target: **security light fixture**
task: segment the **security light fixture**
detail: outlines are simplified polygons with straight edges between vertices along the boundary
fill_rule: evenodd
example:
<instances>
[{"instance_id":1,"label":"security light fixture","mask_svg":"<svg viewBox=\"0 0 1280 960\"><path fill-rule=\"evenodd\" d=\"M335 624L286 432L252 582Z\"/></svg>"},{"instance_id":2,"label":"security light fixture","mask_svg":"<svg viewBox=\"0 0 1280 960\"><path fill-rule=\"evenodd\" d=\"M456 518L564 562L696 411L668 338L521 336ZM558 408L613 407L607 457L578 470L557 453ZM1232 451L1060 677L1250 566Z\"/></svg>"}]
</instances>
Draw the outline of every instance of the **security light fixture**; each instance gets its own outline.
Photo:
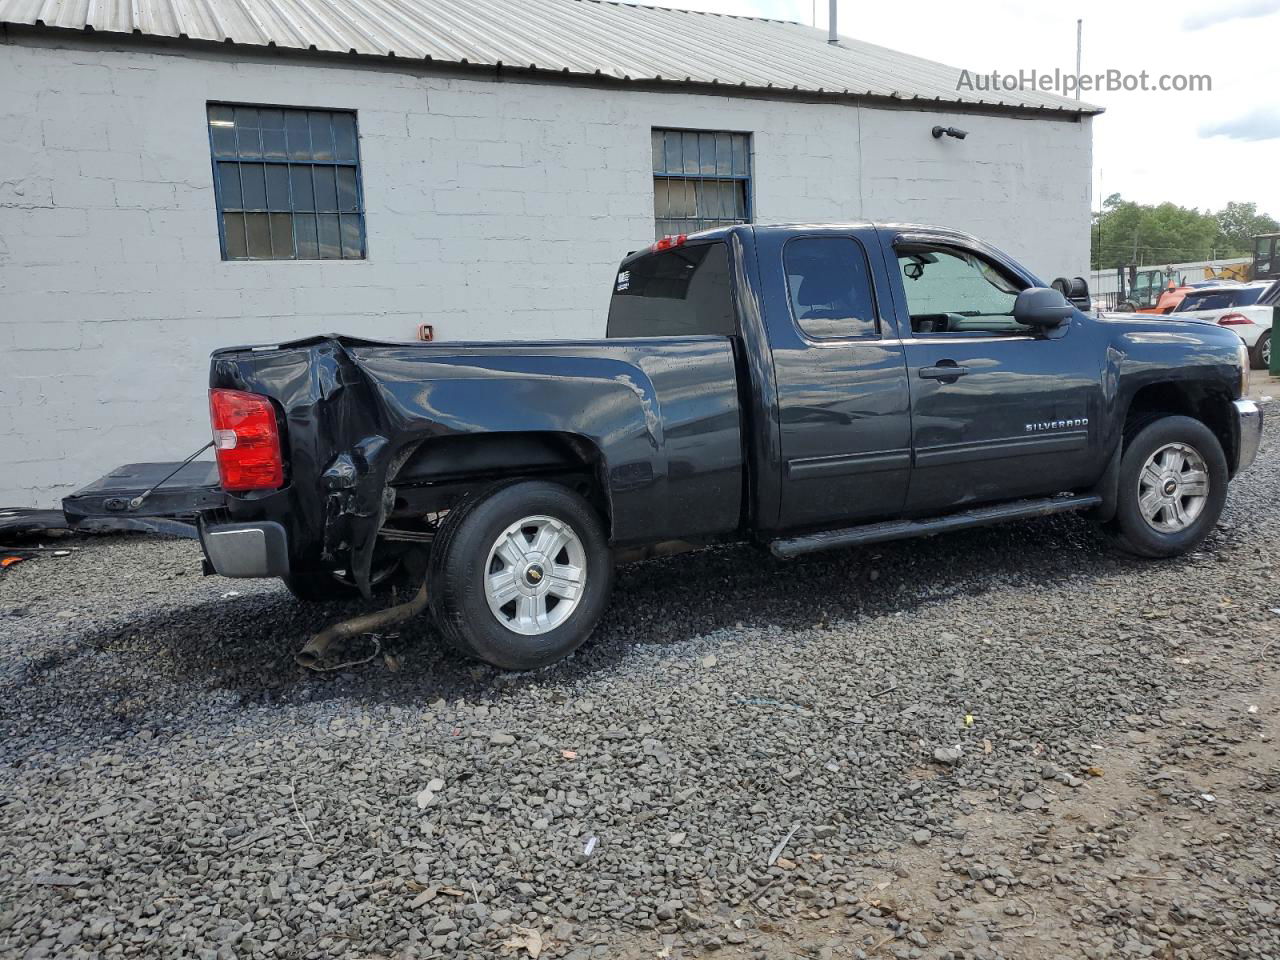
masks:
<instances>
[{"instance_id":1,"label":"security light fixture","mask_svg":"<svg viewBox=\"0 0 1280 960\"><path fill-rule=\"evenodd\" d=\"M945 135L962 140L967 137L967 131L953 127L945 127L937 125L932 128L932 136L936 139L940 139Z\"/></svg>"}]
</instances>

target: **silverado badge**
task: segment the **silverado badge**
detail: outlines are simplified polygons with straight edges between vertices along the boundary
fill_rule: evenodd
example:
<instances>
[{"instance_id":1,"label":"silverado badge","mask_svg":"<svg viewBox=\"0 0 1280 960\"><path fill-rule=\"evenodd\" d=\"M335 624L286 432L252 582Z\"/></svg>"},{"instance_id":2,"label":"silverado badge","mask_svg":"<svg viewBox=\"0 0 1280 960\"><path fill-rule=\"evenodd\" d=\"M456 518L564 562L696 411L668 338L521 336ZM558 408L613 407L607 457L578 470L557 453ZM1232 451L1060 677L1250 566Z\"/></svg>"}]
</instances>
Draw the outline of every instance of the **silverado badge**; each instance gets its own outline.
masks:
<instances>
[{"instance_id":1,"label":"silverado badge","mask_svg":"<svg viewBox=\"0 0 1280 960\"><path fill-rule=\"evenodd\" d=\"M1024 427L1026 432L1038 432L1085 427L1089 424L1089 418L1078 418L1028 423Z\"/></svg>"}]
</instances>

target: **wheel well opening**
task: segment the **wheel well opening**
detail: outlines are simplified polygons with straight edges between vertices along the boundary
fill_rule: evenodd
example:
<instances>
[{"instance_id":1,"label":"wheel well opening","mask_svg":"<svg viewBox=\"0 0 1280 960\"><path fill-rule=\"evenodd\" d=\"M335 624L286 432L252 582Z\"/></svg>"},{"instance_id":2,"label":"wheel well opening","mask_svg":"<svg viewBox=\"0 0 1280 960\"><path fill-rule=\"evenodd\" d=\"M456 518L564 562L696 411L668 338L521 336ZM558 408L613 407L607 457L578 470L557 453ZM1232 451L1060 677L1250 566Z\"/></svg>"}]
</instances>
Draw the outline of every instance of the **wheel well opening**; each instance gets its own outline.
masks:
<instances>
[{"instance_id":1,"label":"wheel well opening","mask_svg":"<svg viewBox=\"0 0 1280 960\"><path fill-rule=\"evenodd\" d=\"M611 512L604 475L604 458L593 442L578 435L554 432L468 434L434 438L421 444L398 471L395 481L395 515L444 513L466 494L501 480L523 478L547 480L572 488L587 500L598 513L607 531L611 532Z\"/></svg>"},{"instance_id":2,"label":"wheel well opening","mask_svg":"<svg viewBox=\"0 0 1280 960\"><path fill-rule=\"evenodd\" d=\"M1189 383L1162 383L1142 387L1132 398L1125 419L1125 441L1126 445L1136 430L1160 415L1182 415L1201 421L1212 431L1219 441L1229 463L1234 462L1234 437L1231 425L1231 397L1224 391L1199 384Z\"/></svg>"}]
</instances>

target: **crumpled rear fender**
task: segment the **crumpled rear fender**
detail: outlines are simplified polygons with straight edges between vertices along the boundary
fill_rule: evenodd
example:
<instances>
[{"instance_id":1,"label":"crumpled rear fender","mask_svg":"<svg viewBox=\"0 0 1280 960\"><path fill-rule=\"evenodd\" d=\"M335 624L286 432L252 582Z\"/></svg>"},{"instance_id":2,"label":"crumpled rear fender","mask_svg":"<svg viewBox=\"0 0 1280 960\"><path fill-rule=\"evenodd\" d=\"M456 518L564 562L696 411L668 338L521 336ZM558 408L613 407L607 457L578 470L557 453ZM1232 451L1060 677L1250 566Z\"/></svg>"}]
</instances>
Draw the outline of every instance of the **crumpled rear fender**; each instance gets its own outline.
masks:
<instances>
[{"instance_id":1,"label":"crumpled rear fender","mask_svg":"<svg viewBox=\"0 0 1280 960\"><path fill-rule=\"evenodd\" d=\"M472 434L552 433L579 439L599 453L600 480L609 509L611 540L618 544L648 542L734 528L738 522L742 483L741 430L732 349L728 342L704 337L651 343L619 341L435 345L378 343L329 336L265 351L229 350L215 354L211 384L266 394L279 404L285 424L291 473L289 487L255 503L286 504L292 544L323 567L345 567L367 593L376 538L395 501L393 485L405 460L434 439ZM255 504L232 497L232 515L251 517Z\"/></svg>"}]
</instances>

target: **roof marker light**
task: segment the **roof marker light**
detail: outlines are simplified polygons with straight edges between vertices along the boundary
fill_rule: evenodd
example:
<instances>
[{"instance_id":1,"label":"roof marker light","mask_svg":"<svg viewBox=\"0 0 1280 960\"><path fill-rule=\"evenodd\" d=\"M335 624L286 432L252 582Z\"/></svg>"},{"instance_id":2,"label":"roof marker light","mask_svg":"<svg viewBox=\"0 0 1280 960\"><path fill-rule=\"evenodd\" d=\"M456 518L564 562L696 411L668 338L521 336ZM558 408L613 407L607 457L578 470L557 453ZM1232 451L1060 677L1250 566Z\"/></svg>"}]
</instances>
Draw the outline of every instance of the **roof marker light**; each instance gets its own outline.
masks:
<instances>
[{"instance_id":1,"label":"roof marker light","mask_svg":"<svg viewBox=\"0 0 1280 960\"><path fill-rule=\"evenodd\" d=\"M651 252L658 252L667 250L684 245L687 240L687 234L681 234L677 235L668 235L659 240L649 248Z\"/></svg>"}]
</instances>

